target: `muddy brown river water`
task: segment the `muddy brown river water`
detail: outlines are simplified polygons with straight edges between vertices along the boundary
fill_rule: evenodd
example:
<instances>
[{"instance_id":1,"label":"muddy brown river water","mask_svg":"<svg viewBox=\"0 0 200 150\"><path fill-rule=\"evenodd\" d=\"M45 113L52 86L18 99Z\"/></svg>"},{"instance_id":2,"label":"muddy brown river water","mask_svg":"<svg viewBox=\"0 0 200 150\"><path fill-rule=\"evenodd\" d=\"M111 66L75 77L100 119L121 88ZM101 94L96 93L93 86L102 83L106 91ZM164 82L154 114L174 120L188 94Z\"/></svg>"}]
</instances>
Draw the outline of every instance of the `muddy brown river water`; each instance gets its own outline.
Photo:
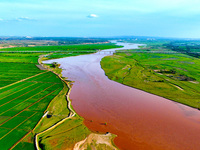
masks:
<instances>
[{"instance_id":1,"label":"muddy brown river water","mask_svg":"<svg viewBox=\"0 0 200 150\"><path fill-rule=\"evenodd\" d=\"M75 81L72 88L70 95L73 107L77 113L85 119L85 124L90 130L102 133L109 132L117 135L113 142L122 150L200 150L200 111L186 106L146 92L120 84L110 80L106 77L104 72L101 68L100 63L101 59L106 56L116 49L111 50L107 50L94 54L50 60L44 62L47 63L58 62L63 70L62 74L70 80ZM119 43L117 44L125 46L119 49L133 49L138 47L138 44Z\"/></svg>"}]
</instances>

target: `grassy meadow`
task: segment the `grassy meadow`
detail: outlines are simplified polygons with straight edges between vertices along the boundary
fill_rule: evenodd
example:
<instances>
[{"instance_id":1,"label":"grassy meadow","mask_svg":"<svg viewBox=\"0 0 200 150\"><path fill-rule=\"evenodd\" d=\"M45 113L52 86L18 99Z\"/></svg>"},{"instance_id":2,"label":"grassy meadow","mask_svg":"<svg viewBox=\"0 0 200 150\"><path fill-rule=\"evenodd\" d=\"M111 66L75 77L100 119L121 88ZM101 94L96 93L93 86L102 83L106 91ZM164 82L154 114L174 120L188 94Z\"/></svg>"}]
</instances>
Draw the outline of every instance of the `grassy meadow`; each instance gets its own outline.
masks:
<instances>
[{"instance_id":1,"label":"grassy meadow","mask_svg":"<svg viewBox=\"0 0 200 150\"><path fill-rule=\"evenodd\" d=\"M185 54L176 54L154 53L130 53L136 50L127 50L126 53L120 53L120 51L112 56L108 56L102 59L101 64L102 68L104 69L105 73L110 79L132 87L136 88L173 100L177 102L182 103L195 108L200 108L200 89L199 85L200 79L199 75L200 73L199 69L200 61L199 59Z\"/></svg>"}]
</instances>

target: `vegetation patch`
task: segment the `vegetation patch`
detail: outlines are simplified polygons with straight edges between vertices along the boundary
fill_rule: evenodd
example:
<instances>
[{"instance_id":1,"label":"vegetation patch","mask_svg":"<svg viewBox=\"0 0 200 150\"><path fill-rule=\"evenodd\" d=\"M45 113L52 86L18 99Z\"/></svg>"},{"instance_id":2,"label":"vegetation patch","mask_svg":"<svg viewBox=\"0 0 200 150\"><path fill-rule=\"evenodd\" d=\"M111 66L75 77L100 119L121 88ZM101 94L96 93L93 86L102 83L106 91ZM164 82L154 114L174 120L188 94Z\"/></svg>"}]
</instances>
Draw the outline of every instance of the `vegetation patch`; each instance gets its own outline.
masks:
<instances>
[{"instance_id":1,"label":"vegetation patch","mask_svg":"<svg viewBox=\"0 0 200 150\"><path fill-rule=\"evenodd\" d=\"M93 44L77 45L72 45L56 46L45 46L29 47L17 47L6 49L8 48L4 49L1 49L1 51L21 51L19 52L27 51L25 52L29 51L32 52L36 51L40 52L38 51L45 52L58 52L56 51L65 52L70 52L74 53L79 52L87 52L85 53L91 52L89 53L94 52L100 50L113 48L118 47L119 47L114 44L110 43L106 44Z\"/></svg>"},{"instance_id":2,"label":"vegetation patch","mask_svg":"<svg viewBox=\"0 0 200 150\"><path fill-rule=\"evenodd\" d=\"M68 101L66 101L66 94L69 90L65 82L58 76L51 71L41 70L37 67L39 55L43 54L46 59L59 58L95 52L102 49L107 49L117 47L113 44L98 44L94 45L81 45L59 46L33 47L20 47L5 49L0 49L7 52L0 53L0 96L0 146L2 150L13 149L34 149L34 136L66 118L70 115L71 111L68 107ZM40 144L48 148L46 144L50 144L53 148L71 147L77 142L85 138L90 132L83 124L83 118L77 116L72 119L70 123L67 121L57 127L53 130L44 134L46 135L40 137ZM59 64L51 64L54 66L49 66L50 70L55 71L59 74L61 73L61 69L59 69ZM48 55L51 51L56 51L56 53ZM65 144L67 140L69 144ZM53 143L57 143L56 145L52 145ZM51 138L48 137L50 133Z\"/></svg>"},{"instance_id":3,"label":"vegetation patch","mask_svg":"<svg viewBox=\"0 0 200 150\"><path fill-rule=\"evenodd\" d=\"M199 59L188 55L179 53L175 54L155 53L134 53L134 49L132 54L130 49L129 52L131 53L116 53L115 55L106 57L101 60L101 65L104 70L106 74L110 79L121 83L126 85L140 89L172 100L200 109L200 98L200 93L199 95L200 89L199 85L200 80L199 73L200 75L199 67L200 63ZM182 63L180 62L192 62L190 63Z\"/></svg>"},{"instance_id":4,"label":"vegetation patch","mask_svg":"<svg viewBox=\"0 0 200 150\"><path fill-rule=\"evenodd\" d=\"M39 137L41 147L45 147L45 149L65 149L67 148L72 150L75 144L76 143L86 138L91 132L85 127L83 123L83 119L78 116L76 116L71 119L67 120L62 124L55 128L47 132L46 132Z\"/></svg>"},{"instance_id":5,"label":"vegetation patch","mask_svg":"<svg viewBox=\"0 0 200 150\"><path fill-rule=\"evenodd\" d=\"M40 53L35 54L25 53L0 53L0 64L1 70L0 87L0 126L1 130L0 145L1 148L6 150L10 148L15 145L19 141L27 134L32 131L35 126L40 119L44 114L44 112L52 99L61 91L63 87L63 83L56 75L51 72L39 70L36 66ZM39 108L37 109L30 109L32 108ZM31 145L34 147L32 141Z\"/></svg>"}]
</instances>

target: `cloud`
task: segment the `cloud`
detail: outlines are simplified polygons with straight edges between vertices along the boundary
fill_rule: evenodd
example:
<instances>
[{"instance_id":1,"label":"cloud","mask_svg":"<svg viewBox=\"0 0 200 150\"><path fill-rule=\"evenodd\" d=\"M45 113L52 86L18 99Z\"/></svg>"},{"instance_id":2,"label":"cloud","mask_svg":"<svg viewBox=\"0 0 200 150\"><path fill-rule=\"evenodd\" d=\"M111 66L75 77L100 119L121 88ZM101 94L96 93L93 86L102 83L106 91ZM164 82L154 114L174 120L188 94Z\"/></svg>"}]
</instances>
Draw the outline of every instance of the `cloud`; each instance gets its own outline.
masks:
<instances>
[{"instance_id":1,"label":"cloud","mask_svg":"<svg viewBox=\"0 0 200 150\"><path fill-rule=\"evenodd\" d=\"M17 17L19 18L11 19L4 19L0 18L0 22L16 22L29 21L35 21L37 20L32 18L26 17Z\"/></svg>"},{"instance_id":2,"label":"cloud","mask_svg":"<svg viewBox=\"0 0 200 150\"><path fill-rule=\"evenodd\" d=\"M19 17L13 20L16 21L31 21L36 20L28 17Z\"/></svg>"},{"instance_id":3,"label":"cloud","mask_svg":"<svg viewBox=\"0 0 200 150\"><path fill-rule=\"evenodd\" d=\"M99 16L95 14L91 14L86 17L91 18L97 18Z\"/></svg>"}]
</instances>

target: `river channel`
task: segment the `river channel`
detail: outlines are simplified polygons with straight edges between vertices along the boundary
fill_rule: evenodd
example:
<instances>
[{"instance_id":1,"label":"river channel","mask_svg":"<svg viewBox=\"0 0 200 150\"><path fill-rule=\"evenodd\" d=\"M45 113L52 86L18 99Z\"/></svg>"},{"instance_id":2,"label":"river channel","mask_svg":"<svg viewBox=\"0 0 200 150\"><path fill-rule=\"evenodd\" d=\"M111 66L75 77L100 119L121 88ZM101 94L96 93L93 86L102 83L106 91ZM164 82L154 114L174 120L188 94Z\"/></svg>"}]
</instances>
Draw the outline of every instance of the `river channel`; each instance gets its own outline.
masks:
<instances>
[{"instance_id":1,"label":"river channel","mask_svg":"<svg viewBox=\"0 0 200 150\"><path fill-rule=\"evenodd\" d=\"M101 68L100 63L101 59L106 56L112 55L112 52L118 49L134 49L138 47L138 44L120 43L116 43L125 47L121 48L106 50L93 54L50 60L44 62L47 63L58 62L63 70L62 74L70 80L74 81L70 95L73 107L77 113L85 119L84 123L90 130L101 133L110 132L117 135L113 142L122 150L200 150L200 111L189 107L166 99L140 90L126 86L110 80L106 77L104 72Z\"/></svg>"}]
</instances>

